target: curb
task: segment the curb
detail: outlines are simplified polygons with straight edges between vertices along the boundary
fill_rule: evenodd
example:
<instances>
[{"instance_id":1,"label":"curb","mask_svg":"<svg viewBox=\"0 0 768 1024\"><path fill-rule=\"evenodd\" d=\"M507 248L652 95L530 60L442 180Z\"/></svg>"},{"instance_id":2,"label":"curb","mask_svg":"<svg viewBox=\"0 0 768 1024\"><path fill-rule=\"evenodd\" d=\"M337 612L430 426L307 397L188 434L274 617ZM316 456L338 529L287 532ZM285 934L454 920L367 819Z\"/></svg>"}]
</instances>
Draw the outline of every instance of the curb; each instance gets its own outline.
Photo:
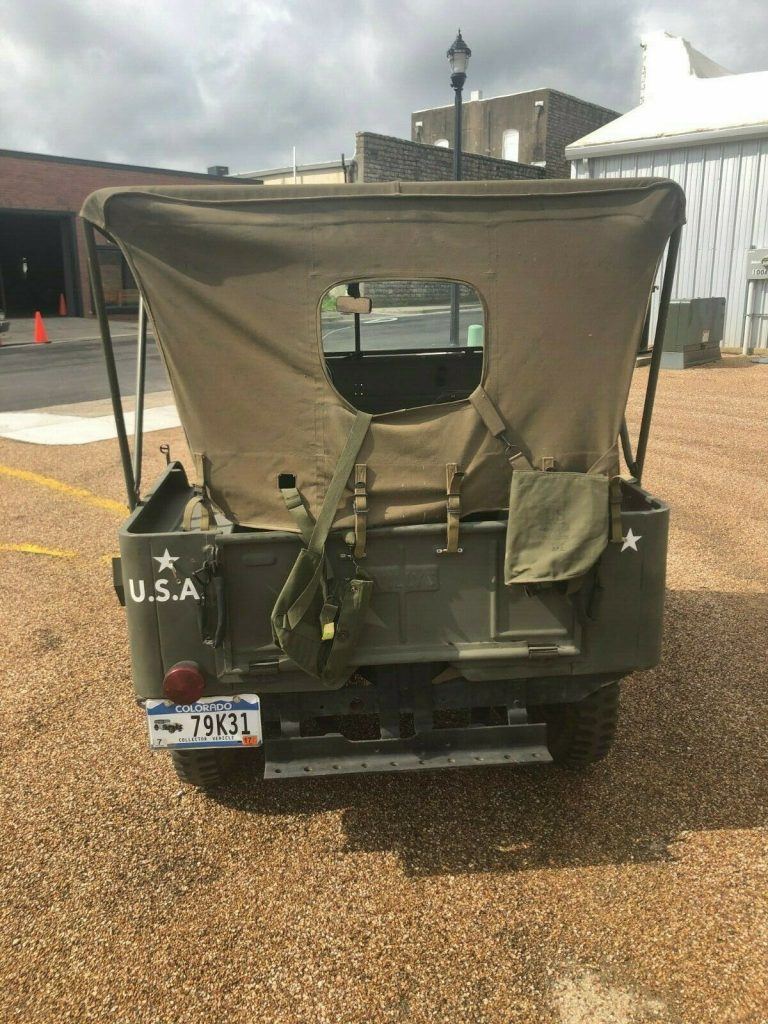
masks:
<instances>
[{"instance_id":1,"label":"curb","mask_svg":"<svg viewBox=\"0 0 768 1024\"><path fill-rule=\"evenodd\" d=\"M50 344L56 346L79 342L100 342L102 337L98 336L60 339L51 339ZM33 341L5 341L6 333L0 341L0 349L28 347L34 347L38 344ZM111 337L113 341L127 339L125 338L135 339L135 333L112 333ZM149 333L147 337L153 337Z\"/></svg>"}]
</instances>

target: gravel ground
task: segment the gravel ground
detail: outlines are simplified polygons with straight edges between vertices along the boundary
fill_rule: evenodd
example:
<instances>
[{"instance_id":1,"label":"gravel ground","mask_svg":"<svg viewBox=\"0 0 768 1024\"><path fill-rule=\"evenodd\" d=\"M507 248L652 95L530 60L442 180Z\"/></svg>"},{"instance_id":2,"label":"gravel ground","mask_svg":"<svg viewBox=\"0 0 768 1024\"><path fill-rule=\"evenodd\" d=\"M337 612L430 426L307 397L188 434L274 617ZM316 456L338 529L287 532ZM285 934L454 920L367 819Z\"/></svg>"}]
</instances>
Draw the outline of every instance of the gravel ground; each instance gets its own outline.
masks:
<instances>
[{"instance_id":1,"label":"gravel ground","mask_svg":"<svg viewBox=\"0 0 768 1024\"><path fill-rule=\"evenodd\" d=\"M299 780L255 786L238 777L218 802L178 786L166 758L146 751L143 722L132 701L123 613L112 596L107 555L114 551L117 513L29 481L1 476L0 544L29 544L75 552L70 558L0 551L4 648L2 855L5 875L0 910L0 1005L4 1022L251 1022L354 1024L437 1021L578 1024L661 1022L759 1024L768 1020L768 919L766 893L768 550L767 367L727 358L721 366L662 374L646 483L673 505L665 654L660 668L626 682L617 749L606 762L578 777L556 769L485 769L404 776ZM120 479L115 442L64 450L0 441L0 465L26 468L119 499ZM167 439L181 452L180 432L151 435L149 479L161 464L155 447ZM633 391L630 418L637 419L639 396Z\"/></svg>"}]
</instances>

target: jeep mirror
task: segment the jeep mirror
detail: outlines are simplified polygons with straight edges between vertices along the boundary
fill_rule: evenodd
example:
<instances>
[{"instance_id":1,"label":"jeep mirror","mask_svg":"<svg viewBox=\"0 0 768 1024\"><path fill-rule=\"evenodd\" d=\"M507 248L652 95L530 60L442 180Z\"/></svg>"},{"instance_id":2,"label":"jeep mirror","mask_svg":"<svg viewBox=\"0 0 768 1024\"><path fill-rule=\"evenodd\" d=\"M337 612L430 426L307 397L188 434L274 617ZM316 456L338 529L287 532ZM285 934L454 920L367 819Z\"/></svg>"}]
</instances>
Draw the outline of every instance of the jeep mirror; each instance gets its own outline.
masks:
<instances>
[{"instance_id":1,"label":"jeep mirror","mask_svg":"<svg viewBox=\"0 0 768 1024\"><path fill-rule=\"evenodd\" d=\"M372 298L347 296L337 296L335 303L336 312L342 314L370 314L372 310Z\"/></svg>"}]
</instances>

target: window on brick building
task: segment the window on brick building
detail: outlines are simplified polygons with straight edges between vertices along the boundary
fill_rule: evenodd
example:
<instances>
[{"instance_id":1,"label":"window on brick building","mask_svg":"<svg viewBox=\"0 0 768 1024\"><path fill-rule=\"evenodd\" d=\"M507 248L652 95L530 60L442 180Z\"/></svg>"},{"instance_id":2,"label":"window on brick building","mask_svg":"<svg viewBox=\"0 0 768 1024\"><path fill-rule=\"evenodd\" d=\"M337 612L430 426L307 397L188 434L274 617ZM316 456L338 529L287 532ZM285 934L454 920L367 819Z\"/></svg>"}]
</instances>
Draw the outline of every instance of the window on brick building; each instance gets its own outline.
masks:
<instances>
[{"instance_id":1,"label":"window on brick building","mask_svg":"<svg viewBox=\"0 0 768 1024\"><path fill-rule=\"evenodd\" d=\"M105 301L109 311L134 311L138 305L138 291L130 269L120 250L115 245L96 245L103 284Z\"/></svg>"}]
</instances>

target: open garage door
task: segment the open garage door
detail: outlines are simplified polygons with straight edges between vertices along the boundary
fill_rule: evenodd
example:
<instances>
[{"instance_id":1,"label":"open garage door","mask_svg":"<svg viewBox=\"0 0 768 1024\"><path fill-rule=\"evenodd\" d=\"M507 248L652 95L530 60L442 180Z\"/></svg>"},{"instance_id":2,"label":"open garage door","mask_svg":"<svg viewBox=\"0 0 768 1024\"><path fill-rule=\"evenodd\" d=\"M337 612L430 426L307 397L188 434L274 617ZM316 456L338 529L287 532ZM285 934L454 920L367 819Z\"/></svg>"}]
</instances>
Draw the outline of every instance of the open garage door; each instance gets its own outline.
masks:
<instances>
[{"instance_id":1,"label":"open garage door","mask_svg":"<svg viewBox=\"0 0 768 1024\"><path fill-rule=\"evenodd\" d=\"M70 314L80 312L76 307L72 217L42 213L1 211L0 216L0 273L2 277L2 289L0 293L0 306L4 305L7 317L30 317L38 310L44 314L57 314L59 307L59 297L64 294Z\"/></svg>"}]
</instances>

